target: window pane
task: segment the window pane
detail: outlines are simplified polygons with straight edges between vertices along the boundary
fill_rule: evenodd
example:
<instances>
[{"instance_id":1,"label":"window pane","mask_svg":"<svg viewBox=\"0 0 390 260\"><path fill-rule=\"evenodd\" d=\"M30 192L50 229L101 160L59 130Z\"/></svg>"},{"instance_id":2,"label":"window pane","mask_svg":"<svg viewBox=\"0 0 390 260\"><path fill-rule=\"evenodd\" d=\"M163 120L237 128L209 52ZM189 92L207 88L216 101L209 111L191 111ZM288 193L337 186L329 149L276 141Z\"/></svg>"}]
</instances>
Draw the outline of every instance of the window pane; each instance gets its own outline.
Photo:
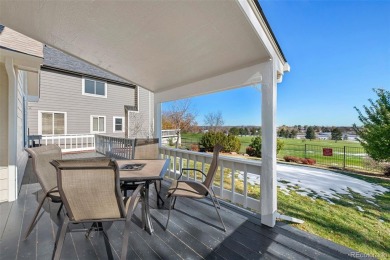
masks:
<instances>
[{"instance_id":1,"label":"window pane","mask_svg":"<svg viewBox=\"0 0 390 260\"><path fill-rule=\"evenodd\" d=\"M62 113L54 113L54 134L65 134L65 115Z\"/></svg>"},{"instance_id":2,"label":"window pane","mask_svg":"<svg viewBox=\"0 0 390 260\"><path fill-rule=\"evenodd\" d=\"M95 82L90 80L85 79L85 93L94 94L95 94Z\"/></svg>"},{"instance_id":3,"label":"window pane","mask_svg":"<svg viewBox=\"0 0 390 260\"><path fill-rule=\"evenodd\" d=\"M100 95L105 96L105 83L96 81L96 95Z\"/></svg>"},{"instance_id":4,"label":"window pane","mask_svg":"<svg viewBox=\"0 0 390 260\"><path fill-rule=\"evenodd\" d=\"M99 131L102 132L104 131L104 119L105 118L101 117L99 119Z\"/></svg>"},{"instance_id":5,"label":"window pane","mask_svg":"<svg viewBox=\"0 0 390 260\"><path fill-rule=\"evenodd\" d=\"M122 118L116 118L115 121L115 131L122 131Z\"/></svg>"},{"instance_id":6,"label":"window pane","mask_svg":"<svg viewBox=\"0 0 390 260\"><path fill-rule=\"evenodd\" d=\"M93 131L98 132L99 131L98 126L98 118L94 117L93 120Z\"/></svg>"},{"instance_id":7,"label":"window pane","mask_svg":"<svg viewBox=\"0 0 390 260\"><path fill-rule=\"evenodd\" d=\"M51 113L42 113L42 134L53 134L52 123L53 125L53 114Z\"/></svg>"}]
</instances>

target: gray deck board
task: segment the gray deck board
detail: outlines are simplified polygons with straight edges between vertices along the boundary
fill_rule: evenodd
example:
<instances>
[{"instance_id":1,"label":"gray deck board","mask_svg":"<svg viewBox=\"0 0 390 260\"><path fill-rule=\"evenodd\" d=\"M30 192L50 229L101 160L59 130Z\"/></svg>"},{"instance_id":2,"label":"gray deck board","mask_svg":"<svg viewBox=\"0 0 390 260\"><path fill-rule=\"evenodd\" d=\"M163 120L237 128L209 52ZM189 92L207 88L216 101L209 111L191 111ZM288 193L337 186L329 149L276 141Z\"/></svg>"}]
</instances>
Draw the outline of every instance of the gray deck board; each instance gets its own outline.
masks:
<instances>
[{"instance_id":1,"label":"gray deck board","mask_svg":"<svg viewBox=\"0 0 390 260\"><path fill-rule=\"evenodd\" d=\"M157 207L155 191L152 189L150 201L152 220L155 232L152 236L141 228L140 207L133 216L129 241L127 259L134 259L349 259L348 254L352 250L294 228L283 223L278 223L275 228L269 228L261 225L259 218L251 214L223 205L220 211L228 232L223 232L214 208L209 200L178 199L175 208L171 213L171 218L167 231L165 227L168 215L168 200L163 207ZM41 211L41 217L27 240L23 240L25 232L38 204L38 199L41 195L40 187L35 178L31 173L31 165L27 165L23 183L18 200L12 202L0 204L0 260L13 259L51 259L54 246L55 235L64 217L64 212L57 216L58 204L47 202ZM101 232L92 232L89 238L84 237L85 232L67 233L61 259L107 259L105 243ZM120 259L124 222L106 223L111 250L115 259ZM163 181L162 195L166 193L169 182ZM90 224L72 225L72 228L88 228ZM78 158L75 154L71 158Z\"/></svg>"}]
</instances>

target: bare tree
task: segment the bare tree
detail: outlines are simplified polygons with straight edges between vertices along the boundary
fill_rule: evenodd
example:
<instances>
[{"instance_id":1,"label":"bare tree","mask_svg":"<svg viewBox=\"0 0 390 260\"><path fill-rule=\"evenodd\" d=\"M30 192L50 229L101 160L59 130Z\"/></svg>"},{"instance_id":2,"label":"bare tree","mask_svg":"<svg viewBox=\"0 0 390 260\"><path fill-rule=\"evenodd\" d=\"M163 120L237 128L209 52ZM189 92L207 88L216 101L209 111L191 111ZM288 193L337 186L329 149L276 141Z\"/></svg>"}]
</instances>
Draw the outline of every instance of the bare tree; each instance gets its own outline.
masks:
<instances>
[{"instance_id":1,"label":"bare tree","mask_svg":"<svg viewBox=\"0 0 390 260\"><path fill-rule=\"evenodd\" d=\"M219 112L211 112L205 115L204 120L205 125L208 126L209 126L209 130L213 131L217 131L221 130L221 129L224 124L223 116L222 115L221 111L217 111Z\"/></svg>"},{"instance_id":2,"label":"bare tree","mask_svg":"<svg viewBox=\"0 0 390 260\"><path fill-rule=\"evenodd\" d=\"M163 129L177 129L177 135L176 148L178 147L178 143L179 139L180 131L190 131L193 126L196 126L195 116L196 116L191 105L191 99L185 99L181 100L178 100L171 103L170 107L162 112L162 121Z\"/></svg>"}]
</instances>

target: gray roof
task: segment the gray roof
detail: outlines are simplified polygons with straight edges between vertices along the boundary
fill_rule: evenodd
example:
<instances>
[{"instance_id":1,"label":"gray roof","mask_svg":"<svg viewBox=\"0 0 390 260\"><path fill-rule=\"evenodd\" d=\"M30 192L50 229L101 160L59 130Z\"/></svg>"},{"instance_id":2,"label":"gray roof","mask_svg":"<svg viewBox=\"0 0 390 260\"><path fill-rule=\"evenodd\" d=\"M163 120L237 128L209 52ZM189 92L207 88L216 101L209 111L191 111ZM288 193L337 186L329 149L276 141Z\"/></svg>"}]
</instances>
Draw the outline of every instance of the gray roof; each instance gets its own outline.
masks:
<instances>
[{"instance_id":1,"label":"gray roof","mask_svg":"<svg viewBox=\"0 0 390 260\"><path fill-rule=\"evenodd\" d=\"M133 85L131 83L123 79L101 69L88 63L67 54L59 50L49 46L44 45L43 51L44 57L43 63L43 67L57 69L62 71L94 77L105 79L109 81L114 81L120 83Z\"/></svg>"}]
</instances>

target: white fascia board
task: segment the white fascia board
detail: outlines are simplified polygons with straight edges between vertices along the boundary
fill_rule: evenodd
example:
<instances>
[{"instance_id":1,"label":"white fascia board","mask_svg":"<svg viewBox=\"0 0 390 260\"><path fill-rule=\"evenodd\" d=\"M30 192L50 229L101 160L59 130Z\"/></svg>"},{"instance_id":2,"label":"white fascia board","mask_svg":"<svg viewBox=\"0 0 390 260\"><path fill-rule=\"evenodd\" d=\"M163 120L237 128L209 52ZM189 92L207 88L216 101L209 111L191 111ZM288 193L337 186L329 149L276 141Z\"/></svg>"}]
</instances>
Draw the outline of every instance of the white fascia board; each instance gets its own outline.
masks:
<instances>
[{"instance_id":1,"label":"white fascia board","mask_svg":"<svg viewBox=\"0 0 390 260\"><path fill-rule=\"evenodd\" d=\"M265 21L260 13L257 9L256 4L251 0L239 0L238 2L249 21L252 25L254 29L257 33L260 39L263 43L273 60L278 61L274 64L276 64L277 71L281 74L285 72L290 72L290 67L287 62L285 62L281 52L280 51L275 40L270 31Z\"/></svg>"},{"instance_id":2,"label":"white fascia board","mask_svg":"<svg viewBox=\"0 0 390 260\"><path fill-rule=\"evenodd\" d=\"M37 72L40 70L41 64L43 64L43 58L38 57L22 53L4 49L1 49L0 54L0 62L5 63L5 59L10 57L13 61L13 65L19 69L28 71L32 71Z\"/></svg>"},{"instance_id":3,"label":"white fascia board","mask_svg":"<svg viewBox=\"0 0 390 260\"><path fill-rule=\"evenodd\" d=\"M155 93L155 103L159 103L202 95L235 88L240 87L254 85L262 82L263 76L263 72L266 68L267 62L258 64L242 69L216 76L196 82L181 86L173 89L169 89L165 91Z\"/></svg>"}]
</instances>

